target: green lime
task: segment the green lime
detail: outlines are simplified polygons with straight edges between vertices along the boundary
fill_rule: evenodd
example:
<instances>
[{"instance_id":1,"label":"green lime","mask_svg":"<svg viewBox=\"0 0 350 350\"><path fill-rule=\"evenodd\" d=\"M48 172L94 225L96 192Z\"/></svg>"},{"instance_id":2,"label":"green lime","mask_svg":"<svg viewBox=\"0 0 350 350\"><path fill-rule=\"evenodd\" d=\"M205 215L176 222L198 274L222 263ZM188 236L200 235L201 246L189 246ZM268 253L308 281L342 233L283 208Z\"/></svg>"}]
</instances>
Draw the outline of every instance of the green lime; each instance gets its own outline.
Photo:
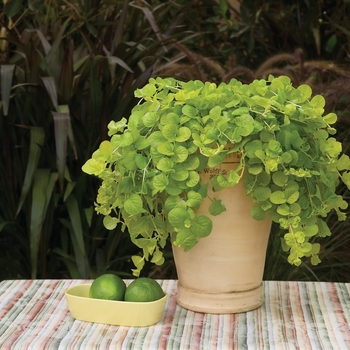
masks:
<instances>
[{"instance_id":1,"label":"green lime","mask_svg":"<svg viewBox=\"0 0 350 350\"><path fill-rule=\"evenodd\" d=\"M90 287L89 292L89 297L98 299L117 300L124 300L124 296L126 288L126 284L121 278L114 274L104 274L95 279Z\"/></svg>"},{"instance_id":2,"label":"green lime","mask_svg":"<svg viewBox=\"0 0 350 350\"><path fill-rule=\"evenodd\" d=\"M165 294L160 285L154 280L150 278L144 277L136 279L127 286L125 294L125 301L138 302L148 302L157 300L162 298Z\"/></svg>"}]
</instances>

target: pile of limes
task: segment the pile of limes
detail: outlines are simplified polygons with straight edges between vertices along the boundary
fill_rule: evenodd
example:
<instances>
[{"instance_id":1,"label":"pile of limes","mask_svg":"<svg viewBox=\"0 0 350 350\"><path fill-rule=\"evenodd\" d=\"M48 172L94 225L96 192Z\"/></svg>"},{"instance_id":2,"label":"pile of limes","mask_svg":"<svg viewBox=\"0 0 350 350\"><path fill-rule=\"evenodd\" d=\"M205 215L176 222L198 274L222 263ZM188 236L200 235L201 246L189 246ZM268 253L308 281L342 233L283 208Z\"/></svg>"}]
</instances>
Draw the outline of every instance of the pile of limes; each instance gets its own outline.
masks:
<instances>
[{"instance_id":1,"label":"pile of limes","mask_svg":"<svg viewBox=\"0 0 350 350\"><path fill-rule=\"evenodd\" d=\"M157 300L162 298L165 294L160 285L153 279L146 277L141 277L134 280L127 286L123 280L118 276L114 274L104 274L95 279L90 287L89 294L90 299L91 298L113 300L135 302L148 302Z\"/></svg>"}]
</instances>

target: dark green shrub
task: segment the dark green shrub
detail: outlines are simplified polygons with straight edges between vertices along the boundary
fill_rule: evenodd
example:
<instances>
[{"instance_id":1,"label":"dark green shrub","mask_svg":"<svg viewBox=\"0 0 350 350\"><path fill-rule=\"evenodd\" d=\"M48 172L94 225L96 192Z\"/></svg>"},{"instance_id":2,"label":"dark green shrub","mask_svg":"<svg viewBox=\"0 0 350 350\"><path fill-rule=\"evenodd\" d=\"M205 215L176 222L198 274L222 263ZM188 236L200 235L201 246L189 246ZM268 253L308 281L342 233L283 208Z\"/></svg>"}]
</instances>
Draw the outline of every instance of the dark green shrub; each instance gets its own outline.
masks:
<instances>
[{"instance_id":1,"label":"dark green shrub","mask_svg":"<svg viewBox=\"0 0 350 350\"><path fill-rule=\"evenodd\" d=\"M307 60L330 60L339 63L350 62L347 54L350 41L349 22L350 2L341 0L302 1L250 0L241 0L240 12L236 14L238 17L231 38L237 60L241 65L255 69L268 58L279 53L292 53L299 47L305 52Z\"/></svg>"},{"instance_id":2,"label":"dark green shrub","mask_svg":"<svg viewBox=\"0 0 350 350\"><path fill-rule=\"evenodd\" d=\"M118 120L129 113L134 104L133 95L135 89L143 85L151 75L157 63L168 55L173 39L186 41L202 34L194 32L197 24L196 19L183 31L184 24L193 15L189 9L195 7L201 11L196 1L190 3L182 1L169 3L160 1L135 3L127 1L62 1L48 2L41 0L33 2L10 0L0 5L1 20L0 51L1 76L0 135L3 145L0 155L0 195L0 238L1 250L6 252L0 261L1 278L30 277L90 277L110 270L129 274L129 256L134 253L120 228L107 232L92 209L98 182L82 174L81 166L91 155L97 144L106 137L107 124L111 119Z\"/></svg>"}]
</instances>

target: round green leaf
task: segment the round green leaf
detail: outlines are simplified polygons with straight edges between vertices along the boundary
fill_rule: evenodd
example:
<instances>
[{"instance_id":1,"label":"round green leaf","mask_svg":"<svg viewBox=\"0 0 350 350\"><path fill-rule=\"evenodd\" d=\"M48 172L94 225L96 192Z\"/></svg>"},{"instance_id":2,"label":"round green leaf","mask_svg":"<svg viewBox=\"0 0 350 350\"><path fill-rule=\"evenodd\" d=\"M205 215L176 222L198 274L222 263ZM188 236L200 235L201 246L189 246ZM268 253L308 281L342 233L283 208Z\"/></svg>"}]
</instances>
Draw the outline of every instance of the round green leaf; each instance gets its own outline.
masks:
<instances>
[{"instance_id":1,"label":"round green leaf","mask_svg":"<svg viewBox=\"0 0 350 350\"><path fill-rule=\"evenodd\" d=\"M169 212L179 204L179 203L183 202L185 207L185 203L183 199L176 195L174 196L169 196L166 200L164 204L164 207L167 212Z\"/></svg>"},{"instance_id":2,"label":"round green leaf","mask_svg":"<svg viewBox=\"0 0 350 350\"><path fill-rule=\"evenodd\" d=\"M167 158L163 157L165 158L160 159L158 163L157 164L157 168L162 171L165 172L169 172L173 171L174 162L171 159Z\"/></svg>"},{"instance_id":3,"label":"round green leaf","mask_svg":"<svg viewBox=\"0 0 350 350\"><path fill-rule=\"evenodd\" d=\"M269 149L273 151L273 152L280 153L282 150L280 142L276 140L270 140L268 145Z\"/></svg>"},{"instance_id":4,"label":"round green leaf","mask_svg":"<svg viewBox=\"0 0 350 350\"><path fill-rule=\"evenodd\" d=\"M141 154L137 154L135 157L135 162L138 168L140 169L144 169L146 168L148 163L148 159L144 156Z\"/></svg>"},{"instance_id":5,"label":"round green leaf","mask_svg":"<svg viewBox=\"0 0 350 350\"><path fill-rule=\"evenodd\" d=\"M265 211L269 210L272 206L271 202L270 201L266 201L261 203L261 208Z\"/></svg>"},{"instance_id":6,"label":"round green leaf","mask_svg":"<svg viewBox=\"0 0 350 350\"><path fill-rule=\"evenodd\" d=\"M169 141L171 142L175 140L177 136L178 128L178 126L174 124L166 124L168 125L164 125L161 131L163 136Z\"/></svg>"},{"instance_id":7,"label":"round green leaf","mask_svg":"<svg viewBox=\"0 0 350 350\"><path fill-rule=\"evenodd\" d=\"M304 228L305 232L305 236L307 237L311 237L317 234L319 229L317 225L318 224L314 224L312 225L306 225ZM314 253L316 254L319 252Z\"/></svg>"},{"instance_id":8,"label":"round green leaf","mask_svg":"<svg viewBox=\"0 0 350 350\"><path fill-rule=\"evenodd\" d=\"M254 155L258 158L263 161L265 161L266 156L265 152L261 149L256 149L254 153Z\"/></svg>"},{"instance_id":9,"label":"round green leaf","mask_svg":"<svg viewBox=\"0 0 350 350\"><path fill-rule=\"evenodd\" d=\"M200 176L198 172L194 171L190 171L189 174L189 178L186 182L186 184L188 187L192 187L196 186L199 182L200 180Z\"/></svg>"},{"instance_id":10,"label":"round green leaf","mask_svg":"<svg viewBox=\"0 0 350 350\"><path fill-rule=\"evenodd\" d=\"M293 158L292 154L289 152L284 152L280 157L280 162L286 164L290 164L288 163L292 162Z\"/></svg>"},{"instance_id":11,"label":"round green leaf","mask_svg":"<svg viewBox=\"0 0 350 350\"><path fill-rule=\"evenodd\" d=\"M136 170L137 166L136 164L136 160L135 159L137 154L136 151L127 151L129 152L124 152L126 153L123 157L123 165L124 165L126 169L131 170Z\"/></svg>"},{"instance_id":12,"label":"round green leaf","mask_svg":"<svg viewBox=\"0 0 350 350\"><path fill-rule=\"evenodd\" d=\"M220 215L222 212L226 211L226 207L222 204L222 200L220 199L218 200L216 199L210 204L209 209L209 213L214 216Z\"/></svg>"},{"instance_id":13,"label":"round green leaf","mask_svg":"<svg viewBox=\"0 0 350 350\"><path fill-rule=\"evenodd\" d=\"M169 195L174 196L176 196L182 193L183 190L180 188L179 188L178 184L174 183L171 183L171 181L167 187L166 186L166 191Z\"/></svg>"},{"instance_id":14,"label":"round green leaf","mask_svg":"<svg viewBox=\"0 0 350 350\"><path fill-rule=\"evenodd\" d=\"M212 221L206 216L202 215L198 217L192 225L191 230L197 237L201 237L202 238L207 236L211 233L212 229Z\"/></svg>"},{"instance_id":15,"label":"round green leaf","mask_svg":"<svg viewBox=\"0 0 350 350\"><path fill-rule=\"evenodd\" d=\"M162 134L161 131L156 131L152 133L147 139L149 143L149 145L157 146L157 145L166 141L166 140Z\"/></svg>"},{"instance_id":16,"label":"round green leaf","mask_svg":"<svg viewBox=\"0 0 350 350\"><path fill-rule=\"evenodd\" d=\"M175 125L179 124L180 120L180 119L179 115L173 112L169 112L171 113L167 113L163 115L162 114L161 120L161 124L165 125L170 124L175 124Z\"/></svg>"},{"instance_id":17,"label":"round green leaf","mask_svg":"<svg viewBox=\"0 0 350 350\"><path fill-rule=\"evenodd\" d=\"M288 176L283 173L285 172L279 171L272 174L272 180L274 183L275 184L280 187L284 187L287 183L289 178Z\"/></svg>"},{"instance_id":18,"label":"round green leaf","mask_svg":"<svg viewBox=\"0 0 350 350\"><path fill-rule=\"evenodd\" d=\"M286 203L286 200L284 192L280 191L276 191L272 193L271 193L270 197L270 201L274 204L281 204Z\"/></svg>"},{"instance_id":19,"label":"round green leaf","mask_svg":"<svg viewBox=\"0 0 350 350\"><path fill-rule=\"evenodd\" d=\"M109 157L113 152L113 146L110 141L104 140L106 141L102 141L99 147L99 154L102 156Z\"/></svg>"},{"instance_id":20,"label":"round green leaf","mask_svg":"<svg viewBox=\"0 0 350 350\"><path fill-rule=\"evenodd\" d=\"M324 119L327 124L332 124L336 123L337 119L337 115L334 113L330 113L326 115L325 115L323 119Z\"/></svg>"},{"instance_id":21,"label":"round green leaf","mask_svg":"<svg viewBox=\"0 0 350 350\"><path fill-rule=\"evenodd\" d=\"M249 108L247 107L239 107L234 109L229 113L233 116L237 115L240 116L238 115L248 114L249 112Z\"/></svg>"},{"instance_id":22,"label":"round green leaf","mask_svg":"<svg viewBox=\"0 0 350 350\"><path fill-rule=\"evenodd\" d=\"M174 242L172 243L176 246L183 247L183 248L185 252L189 250L195 246L198 240L196 236L194 235L190 229L180 229L176 234L176 238Z\"/></svg>"},{"instance_id":23,"label":"round green leaf","mask_svg":"<svg viewBox=\"0 0 350 350\"><path fill-rule=\"evenodd\" d=\"M216 105L216 106L212 108L209 112L210 118L214 120L220 117L222 109L220 106Z\"/></svg>"},{"instance_id":24,"label":"round green leaf","mask_svg":"<svg viewBox=\"0 0 350 350\"><path fill-rule=\"evenodd\" d=\"M320 256L314 255L313 255L310 260L312 265L315 266L317 266L320 262L321 264L321 261L319 257Z\"/></svg>"},{"instance_id":25,"label":"round green leaf","mask_svg":"<svg viewBox=\"0 0 350 350\"><path fill-rule=\"evenodd\" d=\"M168 178L165 174L162 173L157 175L153 178L153 182L152 182L155 189L155 190L162 191L166 188L169 183L169 179Z\"/></svg>"},{"instance_id":26,"label":"round green leaf","mask_svg":"<svg viewBox=\"0 0 350 350\"><path fill-rule=\"evenodd\" d=\"M213 184L216 178L217 185L218 184L221 188L225 188L229 186L229 183L225 176L221 174L220 173L217 177L213 177L212 176L211 181Z\"/></svg>"},{"instance_id":27,"label":"round green leaf","mask_svg":"<svg viewBox=\"0 0 350 350\"><path fill-rule=\"evenodd\" d=\"M184 107L183 105L182 112L183 114L190 117L195 117L197 113L197 109L194 107L189 105L185 105Z\"/></svg>"},{"instance_id":28,"label":"round green leaf","mask_svg":"<svg viewBox=\"0 0 350 350\"><path fill-rule=\"evenodd\" d=\"M305 84L300 85L297 89L299 92L300 90L301 96L302 96L304 100L306 100L310 98L312 94L312 90L310 86Z\"/></svg>"},{"instance_id":29,"label":"round green leaf","mask_svg":"<svg viewBox=\"0 0 350 350\"><path fill-rule=\"evenodd\" d=\"M299 204L297 203L293 203L290 205L290 209L289 209L291 217L292 216L296 216L300 214L301 210L301 208Z\"/></svg>"},{"instance_id":30,"label":"round green leaf","mask_svg":"<svg viewBox=\"0 0 350 350\"><path fill-rule=\"evenodd\" d=\"M311 99L310 104L312 107L321 108L323 108L325 105L325 98L323 96L319 95L316 95Z\"/></svg>"},{"instance_id":31,"label":"round green leaf","mask_svg":"<svg viewBox=\"0 0 350 350\"><path fill-rule=\"evenodd\" d=\"M95 175L97 176L101 174L105 169L106 168L106 164L105 161L99 160L98 160L91 158L92 159L88 159L84 165L82 166L82 170L86 173L91 175Z\"/></svg>"},{"instance_id":32,"label":"round green leaf","mask_svg":"<svg viewBox=\"0 0 350 350\"><path fill-rule=\"evenodd\" d=\"M179 169L175 168L175 172L170 173L170 177L175 180L178 181L183 181L187 179L189 175L189 171L188 171L184 169Z\"/></svg>"},{"instance_id":33,"label":"round green leaf","mask_svg":"<svg viewBox=\"0 0 350 350\"><path fill-rule=\"evenodd\" d=\"M165 155L170 156L174 154L174 147L172 143L168 142L161 142L157 147L157 151L162 154Z\"/></svg>"},{"instance_id":34,"label":"round green leaf","mask_svg":"<svg viewBox=\"0 0 350 350\"><path fill-rule=\"evenodd\" d=\"M141 213L145 211L143 207L143 202L141 197L137 194L132 194L126 198L124 205L124 208L127 213L131 215L136 215Z\"/></svg>"},{"instance_id":35,"label":"round green leaf","mask_svg":"<svg viewBox=\"0 0 350 350\"><path fill-rule=\"evenodd\" d=\"M259 205L255 205L251 210L251 215L253 219L260 221L260 220L264 220L266 217L266 212L262 209L261 205L257 204Z\"/></svg>"},{"instance_id":36,"label":"round green leaf","mask_svg":"<svg viewBox=\"0 0 350 350\"><path fill-rule=\"evenodd\" d=\"M143 116L142 120L143 124L147 127L153 127L158 121L158 113L154 112L148 112Z\"/></svg>"},{"instance_id":37,"label":"round green leaf","mask_svg":"<svg viewBox=\"0 0 350 350\"><path fill-rule=\"evenodd\" d=\"M196 155L192 155L194 156L189 156L183 164L182 162L182 166L187 170L194 170L198 169L199 165L200 165L200 161L198 156Z\"/></svg>"},{"instance_id":38,"label":"round green leaf","mask_svg":"<svg viewBox=\"0 0 350 350\"><path fill-rule=\"evenodd\" d=\"M168 219L170 223L174 228L179 229L184 229L186 228L185 225L186 220L191 220L191 217L187 210L184 208L180 208L176 207L170 211L168 215Z\"/></svg>"},{"instance_id":39,"label":"round green leaf","mask_svg":"<svg viewBox=\"0 0 350 350\"><path fill-rule=\"evenodd\" d=\"M188 157L188 151L185 147L181 146L175 146L174 150L174 154L172 158L173 161L177 163L181 163L185 161Z\"/></svg>"},{"instance_id":40,"label":"round green leaf","mask_svg":"<svg viewBox=\"0 0 350 350\"><path fill-rule=\"evenodd\" d=\"M228 182L230 186L233 186L237 184L241 179L240 175L237 172L237 170L231 170L227 179Z\"/></svg>"},{"instance_id":41,"label":"round green leaf","mask_svg":"<svg viewBox=\"0 0 350 350\"><path fill-rule=\"evenodd\" d=\"M319 130L318 130L313 134L316 139L323 140L323 141L327 139L329 136L328 132L326 130L322 129L321 129Z\"/></svg>"},{"instance_id":42,"label":"round green leaf","mask_svg":"<svg viewBox=\"0 0 350 350\"><path fill-rule=\"evenodd\" d=\"M150 234L153 232L154 226L153 228L153 223L150 216L138 216L136 220L131 220L128 227L129 227L129 231L132 236L136 238L138 235L146 232Z\"/></svg>"},{"instance_id":43,"label":"round green leaf","mask_svg":"<svg viewBox=\"0 0 350 350\"><path fill-rule=\"evenodd\" d=\"M254 128L253 118L249 115L242 115L244 116L237 117L236 120L237 125L240 125L236 129L238 132L240 136L247 136L249 135L253 132Z\"/></svg>"},{"instance_id":44,"label":"round green leaf","mask_svg":"<svg viewBox=\"0 0 350 350\"><path fill-rule=\"evenodd\" d=\"M299 191L294 191L296 190L292 189L287 188L285 191L285 194L286 202L289 204L295 203L299 198Z\"/></svg>"},{"instance_id":45,"label":"round green leaf","mask_svg":"<svg viewBox=\"0 0 350 350\"><path fill-rule=\"evenodd\" d=\"M177 132L177 135L175 140L178 142L184 142L188 140L190 138L191 134L191 130L189 128L185 127L180 127Z\"/></svg>"},{"instance_id":46,"label":"round green leaf","mask_svg":"<svg viewBox=\"0 0 350 350\"><path fill-rule=\"evenodd\" d=\"M287 216L290 215L289 205L285 204L282 204L277 207L277 213L283 216Z\"/></svg>"},{"instance_id":47,"label":"round green leaf","mask_svg":"<svg viewBox=\"0 0 350 350\"><path fill-rule=\"evenodd\" d=\"M139 137L135 143L135 146L137 150L142 150L150 146L150 143L148 139L142 138L140 136L140 139Z\"/></svg>"},{"instance_id":48,"label":"round green leaf","mask_svg":"<svg viewBox=\"0 0 350 350\"><path fill-rule=\"evenodd\" d=\"M284 106L284 110L286 114L290 116L293 115L296 110L296 106L293 104L287 104Z\"/></svg>"},{"instance_id":49,"label":"round green leaf","mask_svg":"<svg viewBox=\"0 0 350 350\"><path fill-rule=\"evenodd\" d=\"M108 215L103 218L103 224L106 229L111 230L115 229L119 221L117 218L116 218Z\"/></svg>"},{"instance_id":50,"label":"round green leaf","mask_svg":"<svg viewBox=\"0 0 350 350\"><path fill-rule=\"evenodd\" d=\"M308 242L305 242L302 247L302 251L305 253L310 253L312 250L312 244Z\"/></svg>"},{"instance_id":51,"label":"round green leaf","mask_svg":"<svg viewBox=\"0 0 350 350\"><path fill-rule=\"evenodd\" d=\"M274 159L271 159L267 160L265 164L265 168L266 172L273 172L277 171L278 167L278 162Z\"/></svg>"},{"instance_id":52,"label":"round green leaf","mask_svg":"<svg viewBox=\"0 0 350 350\"><path fill-rule=\"evenodd\" d=\"M319 254L321 246L319 243L314 243L313 242L312 247L311 253L314 254Z\"/></svg>"},{"instance_id":53,"label":"round green leaf","mask_svg":"<svg viewBox=\"0 0 350 350\"><path fill-rule=\"evenodd\" d=\"M208 160L208 165L211 169L212 168L223 162L226 157L226 153L225 152L221 152L223 153L220 153L210 156Z\"/></svg>"},{"instance_id":54,"label":"round green leaf","mask_svg":"<svg viewBox=\"0 0 350 350\"><path fill-rule=\"evenodd\" d=\"M263 202L270 198L271 193L271 189L268 187L257 187L256 189L255 187L253 194L257 201L262 202Z\"/></svg>"},{"instance_id":55,"label":"round green leaf","mask_svg":"<svg viewBox=\"0 0 350 350\"><path fill-rule=\"evenodd\" d=\"M120 182L118 188L120 193L124 193L127 194L132 192L134 188L134 183L132 177L128 176L126 177L124 177Z\"/></svg>"},{"instance_id":56,"label":"round green leaf","mask_svg":"<svg viewBox=\"0 0 350 350\"><path fill-rule=\"evenodd\" d=\"M132 145L134 141L133 137L130 131L126 131L121 135L119 145L121 147L126 147Z\"/></svg>"},{"instance_id":57,"label":"round green leaf","mask_svg":"<svg viewBox=\"0 0 350 350\"><path fill-rule=\"evenodd\" d=\"M154 84L148 83L150 84L145 85L142 89L142 94L145 96L151 97L152 96L156 93L156 88Z\"/></svg>"},{"instance_id":58,"label":"round green leaf","mask_svg":"<svg viewBox=\"0 0 350 350\"><path fill-rule=\"evenodd\" d=\"M340 158L338 160L336 164L337 169L340 171L346 170L350 170L350 159L348 155L344 154L342 154Z\"/></svg>"},{"instance_id":59,"label":"round green leaf","mask_svg":"<svg viewBox=\"0 0 350 350\"><path fill-rule=\"evenodd\" d=\"M250 174L257 175L261 173L263 169L263 166L261 165L254 165L256 166L252 166L248 168L248 171Z\"/></svg>"},{"instance_id":60,"label":"round green leaf","mask_svg":"<svg viewBox=\"0 0 350 350\"><path fill-rule=\"evenodd\" d=\"M202 200L202 196L197 192L193 191L189 191L188 194L188 198L186 202L187 206L192 207L197 207L201 204Z\"/></svg>"},{"instance_id":61,"label":"round green leaf","mask_svg":"<svg viewBox=\"0 0 350 350\"><path fill-rule=\"evenodd\" d=\"M257 181L260 186L265 186L269 185L271 178L271 177L268 173L264 172L262 172L257 175Z\"/></svg>"}]
</instances>

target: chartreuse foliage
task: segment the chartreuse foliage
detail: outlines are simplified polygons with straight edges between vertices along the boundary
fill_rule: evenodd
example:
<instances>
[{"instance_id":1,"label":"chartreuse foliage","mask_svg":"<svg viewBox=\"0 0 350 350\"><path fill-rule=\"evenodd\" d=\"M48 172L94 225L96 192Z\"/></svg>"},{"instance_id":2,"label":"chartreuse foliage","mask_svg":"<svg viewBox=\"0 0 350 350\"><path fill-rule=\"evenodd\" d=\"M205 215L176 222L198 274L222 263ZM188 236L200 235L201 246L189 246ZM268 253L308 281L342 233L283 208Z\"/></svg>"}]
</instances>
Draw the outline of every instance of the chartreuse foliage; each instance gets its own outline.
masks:
<instances>
[{"instance_id":1,"label":"chartreuse foliage","mask_svg":"<svg viewBox=\"0 0 350 350\"><path fill-rule=\"evenodd\" d=\"M289 252L288 262L300 266L302 257L309 257L313 266L319 263L320 243L314 243L315 237L328 237L331 233L324 219L331 210L335 210L340 221L346 219L343 211L348 205L335 191L340 180L350 187L350 158L342 153L342 146L333 136L336 131L332 126L338 117L333 113L324 115L325 99L319 95L312 97L311 87L304 85L294 88L287 76L275 78L271 76L266 80L256 80L249 85L243 84L236 80L218 85L197 81L181 82L174 79L150 79L148 84L134 93L141 100L133 110L127 123L125 118L117 122L112 121L108 125L110 140L104 141L82 168L86 173L95 175L103 180L97 195L96 211L104 216L104 224L109 229L114 229L119 222L128 228L132 242L143 249L143 257L134 256L133 261L136 266L133 274L138 275L146 259L160 266L164 260L162 252L170 232L173 244L189 251L200 238L209 235L212 229L211 218L196 215L196 210L207 195L207 184L201 182L198 172L207 167L218 166L229 153L238 152L240 159L239 167L226 176L222 174L213 177L211 181L216 191L237 184L245 173L244 187L256 204L250 214L257 220L262 220L268 215L285 230L282 248ZM212 202L210 209L212 215L219 215L225 208L221 201L211 198Z\"/></svg>"}]
</instances>

